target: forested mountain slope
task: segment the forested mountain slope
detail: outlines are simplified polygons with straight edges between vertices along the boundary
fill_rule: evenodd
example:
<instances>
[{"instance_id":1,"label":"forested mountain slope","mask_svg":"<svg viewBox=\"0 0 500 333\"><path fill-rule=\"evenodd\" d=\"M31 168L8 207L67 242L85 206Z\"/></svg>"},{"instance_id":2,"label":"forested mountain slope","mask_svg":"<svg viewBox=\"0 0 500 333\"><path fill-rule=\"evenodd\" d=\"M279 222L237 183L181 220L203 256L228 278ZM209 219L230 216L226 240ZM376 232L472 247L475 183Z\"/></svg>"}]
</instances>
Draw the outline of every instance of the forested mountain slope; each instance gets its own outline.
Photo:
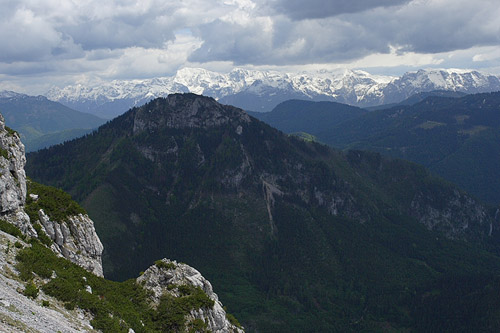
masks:
<instances>
[{"instance_id":1,"label":"forested mountain slope","mask_svg":"<svg viewBox=\"0 0 500 333\"><path fill-rule=\"evenodd\" d=\"M409 106L402 106L371 112L355 119L344 122L316 135L320 140L333 146L341 148L372 150L391 156L413 161L428 167L431 171L460 186L483 200L493 204L500 204L500 92L470 95L458 98L430 97L419 103Z\"/></svg>"},{"instance_id":2,"label":"forested mountain slope","mask_svg":"<svg viewBox=\"0 0 500 333\"><path fill-rule=\"evenodd\" d=\"M163 257L173 257L196 266L212 281L221 299L238 317L247 329L263 331L352 331L385 329L454 330L498 330L499 301L491 296L499 291L500 258L484 250L500 229L493 209L488 208L454 186L431 176L425 169L414 164L359 151L342 152L287 136L234 107L221 105L211 98L190 94L174 94L133 109L103 126L91 135L29 155L27 172L34 179L64 188L81 201L93 219L106 250L103 256L105 275L114 279L125 279L145 269L150 261Z\"/></svg>"}]
</instances>

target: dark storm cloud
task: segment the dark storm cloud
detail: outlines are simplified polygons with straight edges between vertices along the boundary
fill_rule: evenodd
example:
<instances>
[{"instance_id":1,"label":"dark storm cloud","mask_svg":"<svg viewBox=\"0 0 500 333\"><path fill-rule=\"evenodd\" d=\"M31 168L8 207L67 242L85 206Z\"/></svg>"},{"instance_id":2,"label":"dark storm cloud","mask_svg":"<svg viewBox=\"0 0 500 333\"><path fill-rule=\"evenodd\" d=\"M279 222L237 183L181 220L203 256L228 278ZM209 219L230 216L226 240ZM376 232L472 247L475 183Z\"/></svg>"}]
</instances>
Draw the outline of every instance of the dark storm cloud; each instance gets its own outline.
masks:
<instances>
[{"instance_id":1,"label":"dark storm cloud","mask_svg":"<svg viewBox=\"0 0 500 333\"><path fill-rule=\"evenodd\" d=\"M324 18L336 16L341 14L362 12L363 11L379 7L384 7L401 5L410 2L410 0L332 0L328 1L322 0L310 0L306 1L300 0L279 0L275 1L271 1L268 5L276 13L285 15L295 20Z\"/></svg>"}]
</instances>

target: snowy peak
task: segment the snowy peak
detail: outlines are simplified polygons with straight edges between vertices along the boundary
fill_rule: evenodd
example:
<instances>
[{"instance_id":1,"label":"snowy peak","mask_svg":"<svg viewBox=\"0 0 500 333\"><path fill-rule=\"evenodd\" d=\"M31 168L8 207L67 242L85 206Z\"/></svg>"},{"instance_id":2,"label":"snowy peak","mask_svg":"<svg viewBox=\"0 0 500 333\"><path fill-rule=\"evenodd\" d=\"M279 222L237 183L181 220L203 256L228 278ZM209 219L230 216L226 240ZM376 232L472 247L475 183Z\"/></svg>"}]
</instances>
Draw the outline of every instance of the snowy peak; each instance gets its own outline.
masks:
<instances>
[{"instance_id":1,"label":"snowy peak","mask_svg":"<svg viewBox=\"0 0 500 333\"><path fill-rule=\"evenodd\" d=\"M200 68L182 68L174 76L140 80L116 80L92 85L80 84L50 90L47 94L48 98L60 102L78 110L110 118L122 113L132 106L137 106L157 97L164 97L170 94L189 92L209 96L224 103L231 104L248 110L269 111L281 102L291 98L314 100L330 100L362 107L399 102L417 93L435 90L447 90L474 93L500 90L500 81L498 77L473 71L449 69L432 69L406 73L400 77L375 76L360 70L341 69L332 71L325 70L294 73L286 73L275 71L261 71L236 68L228 73L219 73Z\"/></svg>"},{"instance_id":2,"label":"snowy peak","mask_svg":"<svg viewBox=\"0 0 500 333\"><path fill-rule=\"evenodd\" d=\"M485 74L475 71L470 71L454 69L431 69L429 70L421 70L414 72L409 72L398 78L391 81L383 90L382 99L383 103L396 103L418 93L439 90L457 91L467 93L475 93L496 91L500 90L500 80L497 76Z\"/></svg>"},{"instance_id":3,"label":"snowy peak","mask_svg":"<svg viewBox=\"0 0 500 333\"><path fill-rule=\"evenodd\" d=\"M31 96L24 94L11 91L0 91L0 100L1 98L4 102L7 101L16 101L31 100L36 102L37 101L47 101L47 97L41 95L35 96Z\"/></svg>"},{"instance_id":4,"label":"snowy peak","mask_svg":"<svg viewBox=\"0 0 500 333\"><path fill-rule=\"evenodd\" d=\"M0 91L0 98L17 98L25 96L28 96L23 94L22 94L11 91L3 90L5 91Z\"/></svg>"},{"instance_id":5,"label":"snowy peak","mask_svg":"<svg viewBox=\"0 0 500 333\"><path fill-rule=\"evenodd\" d=\"M0 98L11 98L16 97L23 96L23 94L21 94L11 91L7 90L4 90L0 91Z\"/></svg>"},{"instance_id":6,"label":"snowy peak","mask_svg":"<svg viewBox=\"0 0 500 333\"><path fill-rule=\"evenodd\" d=\"M121 99L141 99L149 97L154 98L168 95L172 91L188 92L184 87L174 82L172 78L165 77L143 80L114 80L110 82L105 82L92 86L88 86L81 84L66 87L62 89L56 88L51 89L47 94L47 98L57 101L63 100L70 101L84 99L88 100L103 101L107 100L110 101Z\"/></svg>"}]
</instances>

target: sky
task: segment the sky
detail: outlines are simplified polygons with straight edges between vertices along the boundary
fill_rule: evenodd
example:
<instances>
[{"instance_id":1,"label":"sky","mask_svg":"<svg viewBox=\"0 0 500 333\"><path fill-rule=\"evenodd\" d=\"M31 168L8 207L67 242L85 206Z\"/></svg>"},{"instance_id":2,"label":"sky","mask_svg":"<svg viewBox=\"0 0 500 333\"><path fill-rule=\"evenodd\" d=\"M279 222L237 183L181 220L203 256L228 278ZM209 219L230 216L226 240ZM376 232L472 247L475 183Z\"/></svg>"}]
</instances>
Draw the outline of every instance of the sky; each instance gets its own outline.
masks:
<instances>
[{"instance_id":1,"label":"sky","mask_svg":"<svg viewBox=\"0 0 500 333\"><path fill-rule=\"evenodd\" d=\"M42 94L52 87L103 80L149 78L174 75L177 70L184 67L199 67L220 72L229 72L233 67L291 72L339 68L362 69L372 74L387 75L401 75L405 72L422 68L447 68L476 69L487 73L500 74L500 8L498 0L269 0L120 0L0 0L0 90L11 90L32 94Z\"/></svg>"}]
</instances>

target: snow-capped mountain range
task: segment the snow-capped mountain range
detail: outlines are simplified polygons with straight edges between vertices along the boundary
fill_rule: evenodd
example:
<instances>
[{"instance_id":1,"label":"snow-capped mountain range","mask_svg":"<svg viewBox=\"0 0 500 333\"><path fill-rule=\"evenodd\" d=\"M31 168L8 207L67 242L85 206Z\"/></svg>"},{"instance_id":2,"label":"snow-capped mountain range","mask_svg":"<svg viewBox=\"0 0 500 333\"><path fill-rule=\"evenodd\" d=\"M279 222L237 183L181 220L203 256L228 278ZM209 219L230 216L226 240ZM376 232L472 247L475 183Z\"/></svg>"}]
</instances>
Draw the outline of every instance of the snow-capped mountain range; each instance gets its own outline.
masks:
<instances>
[{"instance_id":1,"label":"snow-capped mountain range","mask_svg":"<svg viewBox=\"0 0 500 333\"><path fill-rule=\"evenodd\" d=\"M79 84L68 86L61 89L53 88L45 95L50 99L61 103L80 111L92 113L105 118L111 118L125 112L131 107L142 104L156 97L164 97L171 93L188 92L210 96L225 104L231 104L251 111L270 111L278 104L288 99L327 100L365 107L383 104L397 103L416 93L435 90L447 90L471 93L494 91L500 90L500 81L499 77L474 71L456 70L451 69L441 70L432 69L406 73L400 77L375 76L361 70L349 70L285 73L274 71L265 71L249 70L237 68L226 74L195 68L182 68L174 76L140 80L116 80L93 85Z\"/></svg>"}]
</instances>

